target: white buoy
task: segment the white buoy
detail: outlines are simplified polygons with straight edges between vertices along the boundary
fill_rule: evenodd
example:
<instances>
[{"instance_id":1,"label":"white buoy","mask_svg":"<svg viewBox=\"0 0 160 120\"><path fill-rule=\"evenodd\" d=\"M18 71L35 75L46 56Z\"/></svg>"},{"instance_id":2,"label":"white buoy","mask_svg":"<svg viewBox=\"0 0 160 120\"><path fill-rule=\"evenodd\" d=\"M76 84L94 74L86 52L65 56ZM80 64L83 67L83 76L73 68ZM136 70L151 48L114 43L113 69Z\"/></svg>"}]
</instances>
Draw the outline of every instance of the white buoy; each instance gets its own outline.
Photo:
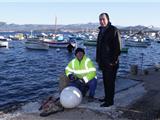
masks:
<instances>
[{"instance_id":1,"label":"white buoy","mask_svg":"<svg viewBox=\"0 0 160 120\"><path fill-rule=\"evenodd\" d=\"M82 93L81 92L78 88L71 86L64 88L61 93L60 96L60 102L64 108L73 108L77 106L81 103L82 99Z\"/></svg>"}]
</instances>

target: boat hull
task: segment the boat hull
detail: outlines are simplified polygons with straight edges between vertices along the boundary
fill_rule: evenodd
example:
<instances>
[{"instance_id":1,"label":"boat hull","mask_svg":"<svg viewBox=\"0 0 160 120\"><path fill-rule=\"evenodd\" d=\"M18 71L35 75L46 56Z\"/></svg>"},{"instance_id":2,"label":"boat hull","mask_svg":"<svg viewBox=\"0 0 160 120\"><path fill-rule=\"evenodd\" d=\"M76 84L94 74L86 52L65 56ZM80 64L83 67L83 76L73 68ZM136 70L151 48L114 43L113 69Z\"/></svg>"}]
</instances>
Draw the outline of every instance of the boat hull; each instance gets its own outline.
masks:
<instances>
[{"instance_id":1,"label":"boat hull","mask_svg":"<svg viewBox=\"0 0 160 120\"><path fill-rule=\"evenodd\" d=\"M49 45L45 43L41 42L25 42L25 47L28 49L41 50L48 50L49 49Z\"/></svg>"},{"instance_id":2,"label":"boat hull","mask_svg":"<svg viewBox=\"0 0 160 120\"><path fill-rule=\"evenodd\" d=\"M7 42L9 41L0 41L0 47L4 47L8 48L9 43Z\"/></svg>"},{"instance_id":3,"label":"boat hull","mask_svg":"<svg viewBox=\"0 0 160 120\"><path fill-rule=\"evenodd\" d=\"M50 44L49 45L49 47L54 48L67 48L67 47L70 43L71 42L49 42L45 41L44 43ZM71 43L73 46L76 46L76 43Z\"/></svg>"}]
</instances>

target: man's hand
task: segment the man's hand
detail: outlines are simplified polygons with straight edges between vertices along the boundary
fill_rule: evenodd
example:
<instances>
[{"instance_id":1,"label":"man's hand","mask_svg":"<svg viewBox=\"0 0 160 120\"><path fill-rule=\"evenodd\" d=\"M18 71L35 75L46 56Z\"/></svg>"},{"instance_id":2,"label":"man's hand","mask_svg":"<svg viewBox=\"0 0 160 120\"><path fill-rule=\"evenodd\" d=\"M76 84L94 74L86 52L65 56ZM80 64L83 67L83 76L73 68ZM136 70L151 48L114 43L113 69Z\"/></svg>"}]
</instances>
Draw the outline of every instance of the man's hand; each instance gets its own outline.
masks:
<instances>
[{"instance_id":1,"label":"man's hand","mask_svg":"<svg viewBox=\"0 0 160 120\"><path fill-rule=\"evenodd\" d=\"M76 80L76 77L72 74L71 74L67 77L72 81Z\"/></svg>"},{"instance_id":2,"label":"man's hand","mask_svg":"<svg viewBox=\"0 0 160 120\"><path fill-rule=\"evenodd\" d=\"M114 62L109 64L110 66L114 66L119 62L117 61Z\"/></svg>"}]
</instances>

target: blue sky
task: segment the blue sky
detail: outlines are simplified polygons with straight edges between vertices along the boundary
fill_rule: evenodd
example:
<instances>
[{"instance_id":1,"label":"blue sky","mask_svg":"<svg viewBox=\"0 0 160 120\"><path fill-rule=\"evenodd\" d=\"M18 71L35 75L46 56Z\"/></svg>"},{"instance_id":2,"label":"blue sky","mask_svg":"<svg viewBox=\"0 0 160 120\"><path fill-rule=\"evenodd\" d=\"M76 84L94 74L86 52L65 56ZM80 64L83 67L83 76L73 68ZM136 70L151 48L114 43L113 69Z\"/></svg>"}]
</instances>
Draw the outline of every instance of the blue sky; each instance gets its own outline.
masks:
<instances>
[{"instance_id":1,"label":"blue sky","mask_svg":"<svg viewBox=\"0 0 160 120\"><path fill-rule=\"evenodd\" d=\"M27 2L25 1L30 2L53 2L51 3L56 2L131 2L129 3L133 2L131 3L136 2L159 2L159 0L151 0L153 1L149 0L0 0L0 2Z\"/></svg>"},{"instance_id":2,"label":"blue sky","mask_svg":"<svg viewBox=\"0 0 160 120\"><path fill-rule=\"evenodd\" d=\"M146 0L140 1L136 0L132 2L133 1L127 2L124 0L117 2L118 0L111 0L107 2L104 0L83 0L79 1L69 0L67 2L64 0L33 0L29 0L26 2L23 0L6 0L4 1L0 0L0 21L3 21L8 23L25 24L54 24L55 15L56 17L57 15L58 23L59 24L66 24L87 23L91 22L93 23L98 22L98 17L101 12L105 12L109 13L112 24L117 25L123 26L136 25L143 25L147 26L152 25L156 27L160 27L160 14L159 16L160 8L160 2L156 1L157 0L152 0L152 2Z\"/></svg>"}]
</instances>

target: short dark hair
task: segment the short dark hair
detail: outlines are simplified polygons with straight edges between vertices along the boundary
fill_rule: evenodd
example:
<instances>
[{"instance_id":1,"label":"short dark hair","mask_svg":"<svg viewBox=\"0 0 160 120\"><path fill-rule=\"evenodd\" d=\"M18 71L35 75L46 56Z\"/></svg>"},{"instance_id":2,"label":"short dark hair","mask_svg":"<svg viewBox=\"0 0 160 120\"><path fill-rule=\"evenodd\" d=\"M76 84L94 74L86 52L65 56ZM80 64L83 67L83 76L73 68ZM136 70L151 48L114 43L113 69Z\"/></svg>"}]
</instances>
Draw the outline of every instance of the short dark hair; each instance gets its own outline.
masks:
<instances>
[{"instance_id":1,"label":"short dark hair","mask_svg":"<svg viewBox=\"0 0 160 120\"><path fill-rule=\"evenodd\" d=\"M109 22L109 15L106 13L102 13L98 16L100 17L104 15L105 15Z\"/></svg>"},{"instance_id":2,"label":"short dark hair","mask_svg":"<svg viewBox=\"0 0 160 120\"><path fill-rule=\"evenodd\" d=\"M79 52L83 52L84 55L85 53L84 49L79 47L79 49L78 47L75 51L75 55Z\"/></svg>"}]
</instances>

